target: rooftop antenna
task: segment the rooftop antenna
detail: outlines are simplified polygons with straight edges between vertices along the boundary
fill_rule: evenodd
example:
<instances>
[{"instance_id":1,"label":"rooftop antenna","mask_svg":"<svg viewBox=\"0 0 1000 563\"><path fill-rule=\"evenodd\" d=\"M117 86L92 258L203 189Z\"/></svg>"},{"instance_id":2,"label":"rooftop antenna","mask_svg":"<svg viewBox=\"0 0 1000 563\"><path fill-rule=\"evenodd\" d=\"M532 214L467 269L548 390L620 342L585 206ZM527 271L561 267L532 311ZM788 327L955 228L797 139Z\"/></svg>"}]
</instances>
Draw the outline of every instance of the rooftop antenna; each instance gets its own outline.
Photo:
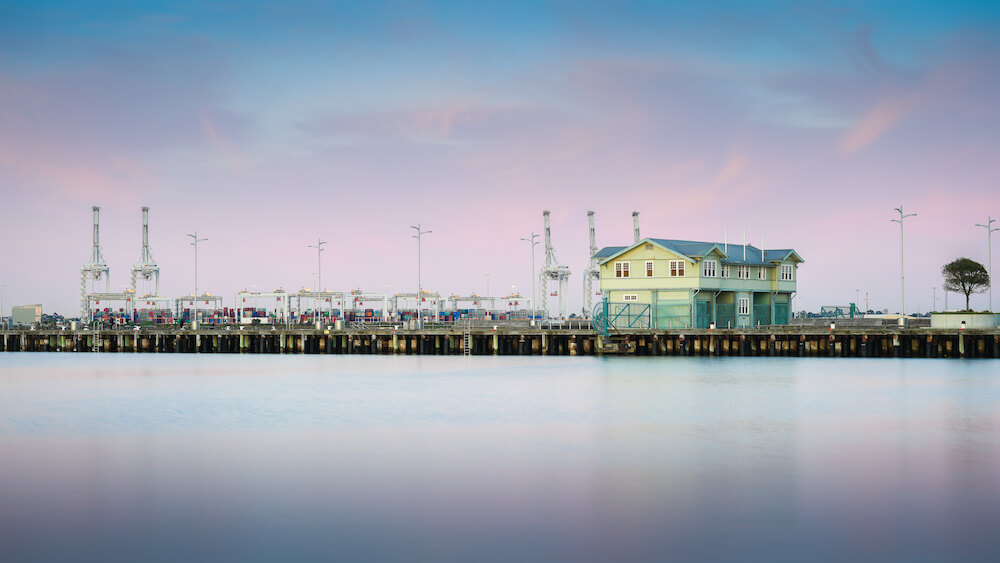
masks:
<instances>
[{"instance_id":1,"label":"rooftop antenna","mask_svg":"<svg viewBox=\"0 0 1000 563\"><path fill-rule=\"evenodd\" d=\"M141 255L137 263L132 267L131 276L131 288L133 293L136 293L137 283L137 279L140 275L145 281L155 277L155 291L152 296L159 296L159 268L152 256L149 248L148 235L148 207L144 206L141 208L142 214L142 250Z\"/></svg>"},{"instance_id":2,"label":"rooftop antenna","mask_svg":"<svg viewBox=\"0 0 1000 563\"><path fill-rule=\"evenodd\" d=\"M90 313L89 302L87 294L86 282L88 278L97 281L103 278L105 282L105 291L110 292L109 268L105 263L100 249L99 236L99 206L92 206L93 220L93 247L91 256L88 262L81 267L81 321L88 322Z\"/></svg>"},{"instance_id":3,"label":"rooftop antenna","mask_svg":"<svg viewBox=\"0 0 1000 563\"><path fill-rule=\"evenodd\" d=\"M595 234L594 211L587 211L588 218L590 251L588 265L584 272L584 300L583 313L585 317L589 317L591 312L593 293L593 282L600 279L600 268L598 259L596 258L597 248L595 240Z\"/></svg>"},{"instance_id":4,"label":"rooftop antenna","mask_svg":"<svg viewBox=\"0 0 1000 563\"><path fill-rule=\"evenodd\" d=\"M640 241L639 216L639 211L633 211L632 214L634 230L634 243L638 243Z\"/></svg>"},{"instance_id":5,"label":"rooftop antenna","mask_svg":"<svg viewBox=\"0 0 1000 563\"><path fill-rule=\"evenodd\" d=\"M549 278L558 283L558 291L552 295L559 297L558 313L561 318L566 318L566 290L570 273L569 267L559 263L555 255L551 240L549 211L543 211L545 234L545 262L540 273L541 297L542 310L547 314L547 302L548 292L547 285Z\"/></svg>"}]
</instances>

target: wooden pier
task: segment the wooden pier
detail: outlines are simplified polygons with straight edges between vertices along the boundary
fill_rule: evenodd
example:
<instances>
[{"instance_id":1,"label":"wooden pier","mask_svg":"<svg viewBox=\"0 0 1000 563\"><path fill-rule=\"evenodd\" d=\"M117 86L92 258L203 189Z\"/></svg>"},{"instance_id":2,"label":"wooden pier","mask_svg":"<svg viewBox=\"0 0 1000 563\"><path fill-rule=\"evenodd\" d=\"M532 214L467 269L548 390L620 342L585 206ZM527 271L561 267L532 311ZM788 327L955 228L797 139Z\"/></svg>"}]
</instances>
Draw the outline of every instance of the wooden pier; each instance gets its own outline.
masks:
<instances>
[{"instance_id":1,"label":"wooden pier","mask_svg":"<svg viewBox=\"0 0 1000 563\"><path fill-rule=\"evenodd\" d=\"M603 336L589 329L500 328L495 329L429 328L421 330L396 330L388 328L352 328L344 330L256 327L222 327L193 330L173 328L133 328L94 330L25 329L0 331L0 351L147 353L368 354L447 355L538 355L717 356L757 357L762 356L896 358L1000 358L1000 330L954 330L878 328L827 330L811 327L777 327L742 330L685 330L618 332Z\"/></svg>"}]
</instances>

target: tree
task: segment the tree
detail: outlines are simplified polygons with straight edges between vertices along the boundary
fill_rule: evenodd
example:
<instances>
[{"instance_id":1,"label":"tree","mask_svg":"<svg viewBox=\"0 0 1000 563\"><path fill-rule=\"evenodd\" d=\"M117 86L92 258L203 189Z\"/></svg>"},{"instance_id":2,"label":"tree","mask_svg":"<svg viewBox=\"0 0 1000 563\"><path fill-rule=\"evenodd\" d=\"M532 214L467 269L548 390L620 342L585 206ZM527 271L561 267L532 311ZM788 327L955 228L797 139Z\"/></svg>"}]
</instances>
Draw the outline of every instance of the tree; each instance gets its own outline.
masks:
<instances>
[{"instance_id":1,"label":"tree","mask_svg":"<svg viewBox=\"0 0 1000 563\"><path fill-rule=\"evenodd\" d=\"M973 260L964 257L960 257L942 267L942 274L944 278L944 286L946 290L961 293L966 296L966 310L970 310L969 299L971 294L983 292L989 287L990 282L989 275L983 265Z\"/></svg>"}]
</instances>

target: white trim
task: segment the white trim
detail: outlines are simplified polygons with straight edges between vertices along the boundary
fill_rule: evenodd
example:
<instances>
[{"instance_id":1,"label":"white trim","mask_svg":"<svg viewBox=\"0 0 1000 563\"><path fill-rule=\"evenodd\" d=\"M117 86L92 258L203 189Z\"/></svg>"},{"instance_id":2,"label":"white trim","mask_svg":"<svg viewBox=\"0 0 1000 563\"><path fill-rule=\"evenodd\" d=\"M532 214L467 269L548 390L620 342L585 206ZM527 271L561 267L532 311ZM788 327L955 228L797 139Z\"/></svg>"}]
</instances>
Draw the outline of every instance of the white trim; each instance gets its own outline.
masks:
<instances>
[{"instance_id":1,"label":"white trim","mask_svg":"<svg viewBox=\"0 0 1000 563\"><path fill-rule=\"evenodd\" d=\"M616 261L614 264L616 278L630 278L630 261Z\"/></svg>"},{"instance_id":2,"label":"white trim","mask_svg":"<svg viewBox=\"0 0 1000 563\"><path fill-rule=\"evenodd\" d=\"M626 302L634 302L638 301L638 295L636 294L623 294L623 301Z\"/></svg>"},{"instance_id":3,"label":"white trim","mask_svg":"<svg viewBox=\"0 0 1000 563\"><path fill-rule=\"evenodd\" d=\"M685 277L685 260L669 260L669 277Z\"/></svg>"},{"instance_id":4,"label":"white trim","mask_svg":"<svg viewBox=\"0 0 1000 563\"><path fill-rule=\"evenodd\" d=\"M750 299L746 297L739 297L738 300L738 315L750 315Z\"/></svg>"},{"instance_id":5,"label":"white trim","mask_svg":"<svg viewBox=\"0 0 1000 563\"><path fill-rule=\"evenodd\" d=\"M794 268L792 264L781 264L781 270L780 277L781 281L794 281Z\"/></svg>"},{"instance_id":6,"label":"white trim","mask_svg":"<svg viewBox=\"0 0 1000 563\"><path fill-rule=\"evenodd\" d=\"M654 264L654 260L646 260L645 263L645 273L646 277L654 277L654 271L655 273Z\"/></svg>"},{"instance_id":7,"label":"white trim","mask_svg":"<svg viewBox=\"0 0 1000 563\"><path fill-rule=\"evenodd\" d=\"M704 260L703 263L702 273L703 277L710 277L712 278L717 277L718 269L718 262L714 260Z\"/></svg>"},{"instance_id":8,"label":"white trim","mask_svg":"<svg viewBox=\"0 0 1000 563\"><path fill-rule=\"evenodd\" d=\"M727 280L730 276L730 265L728 264L722 264L721 269L721 277Z\"/></svg>"}]
</instances>

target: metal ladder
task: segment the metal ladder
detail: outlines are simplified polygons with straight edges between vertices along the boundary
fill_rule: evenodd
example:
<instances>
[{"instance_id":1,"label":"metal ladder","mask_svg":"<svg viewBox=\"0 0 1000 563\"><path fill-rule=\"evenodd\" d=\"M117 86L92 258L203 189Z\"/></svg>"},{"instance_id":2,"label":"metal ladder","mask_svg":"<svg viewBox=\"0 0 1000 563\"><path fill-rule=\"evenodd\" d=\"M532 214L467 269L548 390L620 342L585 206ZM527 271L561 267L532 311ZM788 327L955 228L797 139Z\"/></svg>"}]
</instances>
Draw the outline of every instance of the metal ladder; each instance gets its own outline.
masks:
<instances>
[{"instance_id":1,"label":"metal ladder","mask_svg":"<svg viewBox=\"0 0 1000 563\"><path fill-rule=\"evenodd\" d=\"M471 347L472 343L471 332L471 321L467 320L465 326L463 337L463 354L466 356L471 356L472 354Z\"/></svg>"}]
</instances>

